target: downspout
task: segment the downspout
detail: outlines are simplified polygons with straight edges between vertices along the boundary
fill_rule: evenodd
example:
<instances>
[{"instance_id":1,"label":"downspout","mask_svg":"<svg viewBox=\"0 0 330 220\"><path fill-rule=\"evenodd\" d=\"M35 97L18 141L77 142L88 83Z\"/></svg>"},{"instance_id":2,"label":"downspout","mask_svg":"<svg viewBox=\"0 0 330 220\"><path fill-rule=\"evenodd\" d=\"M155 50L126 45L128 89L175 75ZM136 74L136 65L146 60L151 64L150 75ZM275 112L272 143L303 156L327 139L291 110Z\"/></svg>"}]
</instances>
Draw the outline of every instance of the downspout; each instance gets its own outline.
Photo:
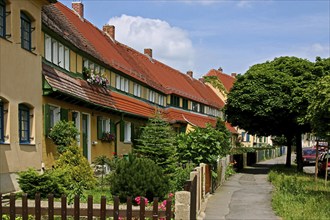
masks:
<instances>
[{"instance_id":1,"label":"downspout","mask_svg":"<svg viewBox=\"0 0 330 220\"><path fill-rule=\"evenodd\" d=\"M118 139L117 130L117 125L122 122L125 114L126 113L121 113L121 119L115 123L115 127L114 125L115 129L116 138L115 145L115 155L119 156L118 155L117 148L118 143L117 145L118 140L117 137Z\"/></svg>"}]
</instances>

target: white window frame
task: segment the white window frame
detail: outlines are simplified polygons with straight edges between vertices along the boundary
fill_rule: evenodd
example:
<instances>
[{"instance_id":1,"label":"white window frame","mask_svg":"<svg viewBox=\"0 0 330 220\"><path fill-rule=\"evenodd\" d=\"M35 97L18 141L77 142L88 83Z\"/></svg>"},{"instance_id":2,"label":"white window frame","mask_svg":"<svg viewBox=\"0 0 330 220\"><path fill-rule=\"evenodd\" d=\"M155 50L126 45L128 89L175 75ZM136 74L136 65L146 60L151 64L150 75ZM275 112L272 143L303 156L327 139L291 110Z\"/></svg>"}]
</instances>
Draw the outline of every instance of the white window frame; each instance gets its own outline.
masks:
<instances>
[{"instance_id":1,"label":"white window frame","mask_svg":"<svg viewBox=\"0 0 330 220\"><path fill-rule=\"evenodd\" d=\"M69 71L70 71L70 51L68 47L64 47L64 68Z\"/></svg>"},{"instance_id":2,"label":"white window frame","mask_svg":"<svg viewBox=\"0 0 330 220\"><path fill-rule=\"evenodd\" d=\"M102 116L101 121L102 132L111 132L110 124L111 122L110 118L107 118L103 117Z\"/></svg>"},{"instance_id":3,"label":"white window frame","mask_svg":"<svg viewBox=\"0 0 330 220\"><path fill-rule=\"evenodd\" d=\"M78 131L78 135L76 136L77 144L79 147L80 145L80 135L81 131L80 126L81 126L80 117L80 112L75 111L76 114L77 112L77 116L78 117L74 118L75 127L76 127Z\"/></svg>"},{"instance_id":4,"label":"white window frame","mask_svg":"<svg viewBox=\"0 0 330 220\"><path fill-rule=\"evenodd\" d=\"M133 88L133 95L138 96L136 97L141 97L141 90L142 90L140 85L136 83L134 83Z\"/></svg>"},{"instance_id":5,"label":"white window frame","mask_svg":"<svg viewBox=\"0 0 330 220\"><path fill-rule=\"evenodd\" d=\"M156 93L152 90L149 89L148 99L150 102L154 102L155 104Z\"/></svg>"},{"instance_id":6,"label":"white window frame","mask_svg":"<svg viewBox=\"0 0 330 220\"><path fill-rule=\"evenodd\" d=\"M51 62L52 60L52 39L49 35L45 34L45 58L46 60Z\"/></svg>"},{"instance_id":7,"label":"white window frame","mask_svg":"<svg viewBox=\"0 0 330 220\"><path fill-rule=\"evenodd\" d=\"M56 65L58 65L58 42L56 40L52 39L52 62Z\"/></svg>"},{"instance_id":8,"label":"white window frame","mask_svg":"<svg viewBox=\"0 0 330 220\"><path fill-rule=\"evenodd\" d=\"M60 43L58 43L58 65L62 68L64 68L64 45Z\"/></svg>"},{"instance_id":9,"label":"white window frame","mask_svg":"<svg viewBox=\"0 0 330 220\"><path fill-rule=\"evenodd\" d=\"M125 78L119 75L116 75L116 87L117 89L128 93L129 89L129 81Z\"/></svg>"},{"instance_id":10,"label":"white window frame","mask_svg":"<svg viewBox=\"0 0 330 220\"><path fill-rule=\"evenodd\" d=\"M163 106L164 104L164 96L159 94L158 97L158 104Z\"/></svg>"},{"instance_id":11,"label":"white window frame","mask_svg":"<svg viewBox=\"0 0 330 220\"><path fill-rule=\"evenodd\" d=\"M130 143L131 141L131 122L125 122L124 127L125 125L124 134L124 142L126 143Z\"/></svg>"},{"instance_id":12,"label":"white window frame","mask_svg":"<svg viewBox=\"0 0 330 220\"><path fill-rule=\"evenodd\" d=\"M61 111L60 107L52 105L49 106L50 112L50 126L51 128L54 127L55 124L59 121L60 121L61 118L60 109Z\"/></svg>"}]
</instances>

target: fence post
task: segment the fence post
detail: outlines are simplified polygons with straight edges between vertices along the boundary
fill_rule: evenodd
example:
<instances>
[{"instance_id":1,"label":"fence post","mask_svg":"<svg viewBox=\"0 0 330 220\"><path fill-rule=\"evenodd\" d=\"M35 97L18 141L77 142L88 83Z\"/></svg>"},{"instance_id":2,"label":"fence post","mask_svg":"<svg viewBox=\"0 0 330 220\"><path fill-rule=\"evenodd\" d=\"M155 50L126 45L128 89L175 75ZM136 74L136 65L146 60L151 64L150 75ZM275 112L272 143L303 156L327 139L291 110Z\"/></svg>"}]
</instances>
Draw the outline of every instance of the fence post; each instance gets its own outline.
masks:
<instances>
[{"instance_id":1,"label":"fence post","mask_svg":"<svg viewBox=\"0 0 330 220\"><path fill-rule=\"evenodd\" d=\"M201 193L202 199L205 199L206 191L205 192L206 187L205 189L206 175L206 164L202 163L200 164L201 170Z\"/></svg>"},{"instance_id":2,"label":"fence post","mask_svg":"<svg viewBox=\"0 0 330 220\"><path fill-rule=\"evenodd\" d=\"M190 192L186 191L180 191L175 193L175 220L185 220L190 219L190 200L191 200L190 196Z\"/></svg>"}]
</instances>

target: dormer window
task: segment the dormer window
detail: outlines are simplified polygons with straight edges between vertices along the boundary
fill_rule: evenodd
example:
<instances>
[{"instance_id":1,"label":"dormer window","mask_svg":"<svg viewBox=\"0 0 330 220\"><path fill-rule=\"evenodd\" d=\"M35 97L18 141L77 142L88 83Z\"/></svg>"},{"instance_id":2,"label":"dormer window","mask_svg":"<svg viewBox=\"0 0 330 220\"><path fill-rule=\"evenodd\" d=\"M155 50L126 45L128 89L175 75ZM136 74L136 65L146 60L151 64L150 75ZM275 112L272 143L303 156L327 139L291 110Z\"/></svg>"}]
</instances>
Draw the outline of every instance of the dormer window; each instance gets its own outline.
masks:
<instances>
[{"instance_id":1,"label":"dormer window","mask_svg":"<svg viewBox=\"0 0 330 220\"><path fill-rule=\"evenodd\" d=\"M180 107L180 97L173 95L171 95L171 105L175 107Z\"/></svg>"},{"instance_id":2,"label":"dormer window","mask_svg":"<svg viewBox=\"0 0 330 220\"><path fill-rule=\"evenodd\" d=\"M70 52L69 48L60 43L56 40L50 37L49 35L45 34L45 55L44 55L46 60L51 62L58 66L67 70L70 71Z\"/></svg>"}]
</instances>

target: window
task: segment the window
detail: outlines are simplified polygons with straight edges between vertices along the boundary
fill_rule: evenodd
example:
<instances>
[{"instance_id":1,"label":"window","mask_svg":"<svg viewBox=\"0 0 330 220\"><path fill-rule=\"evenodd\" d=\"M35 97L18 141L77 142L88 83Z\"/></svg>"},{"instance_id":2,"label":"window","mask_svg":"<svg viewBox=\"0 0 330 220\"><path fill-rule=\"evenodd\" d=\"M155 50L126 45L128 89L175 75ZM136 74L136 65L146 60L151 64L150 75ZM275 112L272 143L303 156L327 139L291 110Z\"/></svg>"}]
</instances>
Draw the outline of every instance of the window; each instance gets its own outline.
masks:
<instances>
[{"instance_id":1,"label":"window","mask_svg":"<svg viewBox=\"0 0 330 220\"><path fill-rule=\"evenodd\" d=\"M250 142L250 136L247 132L246 137L246 142Z\"/></svg>"},{"instance_id":2,"label":"window","mask_svg":"<svg viewBox=\"0 0 330 220\"><path fill-rule=\"evenodd\" d=\"M156 93L154 91L150 90L149 89L149 93L148 100L152 102L155 102L155 97Z\"/></svg>"},{"instance_id":3,"label":"window","mask_svg":"<svg viewBox=\"0 0 330 220\"><path fill-rule=\"evenodd\" d=\"M200 107L199 112L203 114L205 113L205 108L204 110L205 106L201 104L200 103Z\"/></svg>"},{"instance_id":4,"label":"window","mask_svg":"<svg viewBox=\"0 0 330 220\"><path fill-rule=\"evenodd\" d=\"M242 132L241 135L241 141L244 142L245 140L245 132Z\"/></svg>"},{"instance_id":5,"label":"window","mask_svg":"<svg viewBox=\"0 0 330 220\"><path fill-rule=\"evenodd\" d=\"M47 35L45 35L45 59L49 61L52 61L52 44L51 40L52 41L51 37L50 37Z\"/></svg>"},{"instance_id":6,"label":"window","mask_svg":"<svg viewBox=\"0 0 330 220\"><path fill-rule=\"evenodd\" d=\"M134 82L133 89L133 95L138 96L136 97L141 97L141 86L139 84L135 83Z\"/></svg>"},{"instance_id":7,"label":"window","mask_svg":"<svg viewBox=\"0 0 330 220\"><path fill-rule=\"evenodd\" d=\"M182 108L187 110L188 108L188 100L187 99L183 99L183 103L181 104L183 104Z\"/></svg>"},{"instance_id":8,"label":"window","mask_svg":"<svg viewBox=\"0 0 330 220\"><path fill-rule=\"evenodd\" d=\"M131 142L131 131L132 133L131 128L131 122L125 122L125 129L124 138L124 142Z\"/></svg>"},{"instance_id":9,"label":"window","mask_svg":"<svg viewBox=\"0 0 330 220\"><path fill-rule=\"evenodd\" d=\"M4 1L5 0L0 0L0 37L5 37L6 33L6 5Z\"/></svg>"},{"instance_id":10,"label":"window","mask_svg":"<svg viewBox=\"0 0 330 220\"><path fill-rule=\"evenodd\" d=\"M50 128L54 127L54 126L57 122L61 120L60 112L60 108L59 107L51 106L49 107L50 111Z\"/></svg>"},{"instance_id":11,"label":"window","mask_svg":"<svg viewBox=\"0 0 330 220\"><path fill-rule=\"evenodd\" d=\"M20 143L30 143L30 110L26 105L20 104L19 107L19 139Z\"/></svg>"},{"instance_id":12,"label":"window","mask_svg":"<svg viewBox=\"0 0 330 220\"><path fill-rule=\"evenodd\" d=\"M116 75L116 88L122 91L127 92L129 91L129 84L127 79L119 75Z\"/></svg>"},{"instance_id":13,"label":"window","mask_svg":"<svg viewBox=\"0 0 330 220\"><path fill-rule=\"evenodd\" d=\"M57 122L61 120L68 121L68 109L66 109L51 105L47 104L45 104L44 107L44 133L47 137L51 129Z\"/></svg>"},{"instance_id":14,"label":"window","mask_svg":"<svg viewBox=\"0 0 330 220\"><path fill-rule=\"evenodd\" d=\"M158 99L158 104L163 106L164 104L164 96L159 94Z\"/></svg>"},{"instance_id":15,"label":"window","mask_svg":"<svg viewBox=\"0 0 330 220\"><path fill-rule=\"evenodd\" d=\"M113 135L115 132L114 123L108 118L100 116L98 116L97 119L97 133L98 139L109 142L114 140L114 135Z\"/></svg>"},{"instance_id":16,"label":"window","mask_svg":"<svg viewBox=\"0 0 330 220\"><path fill-rule=\"evenodd\" d=\"M199 104L196 102L192 102L192 111L199 112Z\"/></svg>"},{"instance_id":17,"label":"window","mask_svg":"<svg viewBox=\"0 0 330 220\"><path fill-rule=\"evenodd\" d=\"M4 142L4 105L2 101L0 101L0 143Z\"/></svg>"},{"instance_id":18,"label":"window","mask_svg":"<svg viewBox=\"0 0 330 220\"><path fill-rule=\"evenodd\" d=\"M60 43L56 40L45 34L45 59L69 71L70 69L70 52L69 48L65 47L64 45Z\"/></svg>"},{"instance_id":19,"label":"window","mask_svg":"<svg viewBox=\"0 0 330 220\"><path fill-rule=\"evenodd\" d=\"M171 95L171 105L175 107L179 107L180 105L180 97L173 95Z\"/></svg>"},{"instance_id":20,"label":"window","mask_svg":"<svg viewBox=\"0 0 330 220\"><path fill-rule=\"evenodd\" d=\"M64 68L64 48L63 44L59 43L58 46L58 65L63 68Z\"/></svg>"},{"instance_id":21,"label":"window","mask_svg":"<svg viewBox=\"0 0 330 220\"><path fill-rule=\"evenodd\" d=\"M58 65L58 42L56 40L52 39L52 62L56 65Z\"/></svg>"},{"instance_id":22,"label":"window","mask_svg":"<svg viewBox=\"0 0 330 220\"><path fill-rule=\"evenodd\" d=\"M27 50L31 51L31 36L32 30L31 25L31 21L30 19L25 13L21 12L21 47Z\"/></svg>"},{"instance_id":23,"label":"window","mask_svg":"<svg viewBox=\"0 0 330 220\"><path fill-rule=\"evenodd\" d=\"M79 134L78 134L76 138L78 146L80 146L80 112L72 112L72 121L73 121L75 126L77 129Z\"/></svg>"}]
</instances>

